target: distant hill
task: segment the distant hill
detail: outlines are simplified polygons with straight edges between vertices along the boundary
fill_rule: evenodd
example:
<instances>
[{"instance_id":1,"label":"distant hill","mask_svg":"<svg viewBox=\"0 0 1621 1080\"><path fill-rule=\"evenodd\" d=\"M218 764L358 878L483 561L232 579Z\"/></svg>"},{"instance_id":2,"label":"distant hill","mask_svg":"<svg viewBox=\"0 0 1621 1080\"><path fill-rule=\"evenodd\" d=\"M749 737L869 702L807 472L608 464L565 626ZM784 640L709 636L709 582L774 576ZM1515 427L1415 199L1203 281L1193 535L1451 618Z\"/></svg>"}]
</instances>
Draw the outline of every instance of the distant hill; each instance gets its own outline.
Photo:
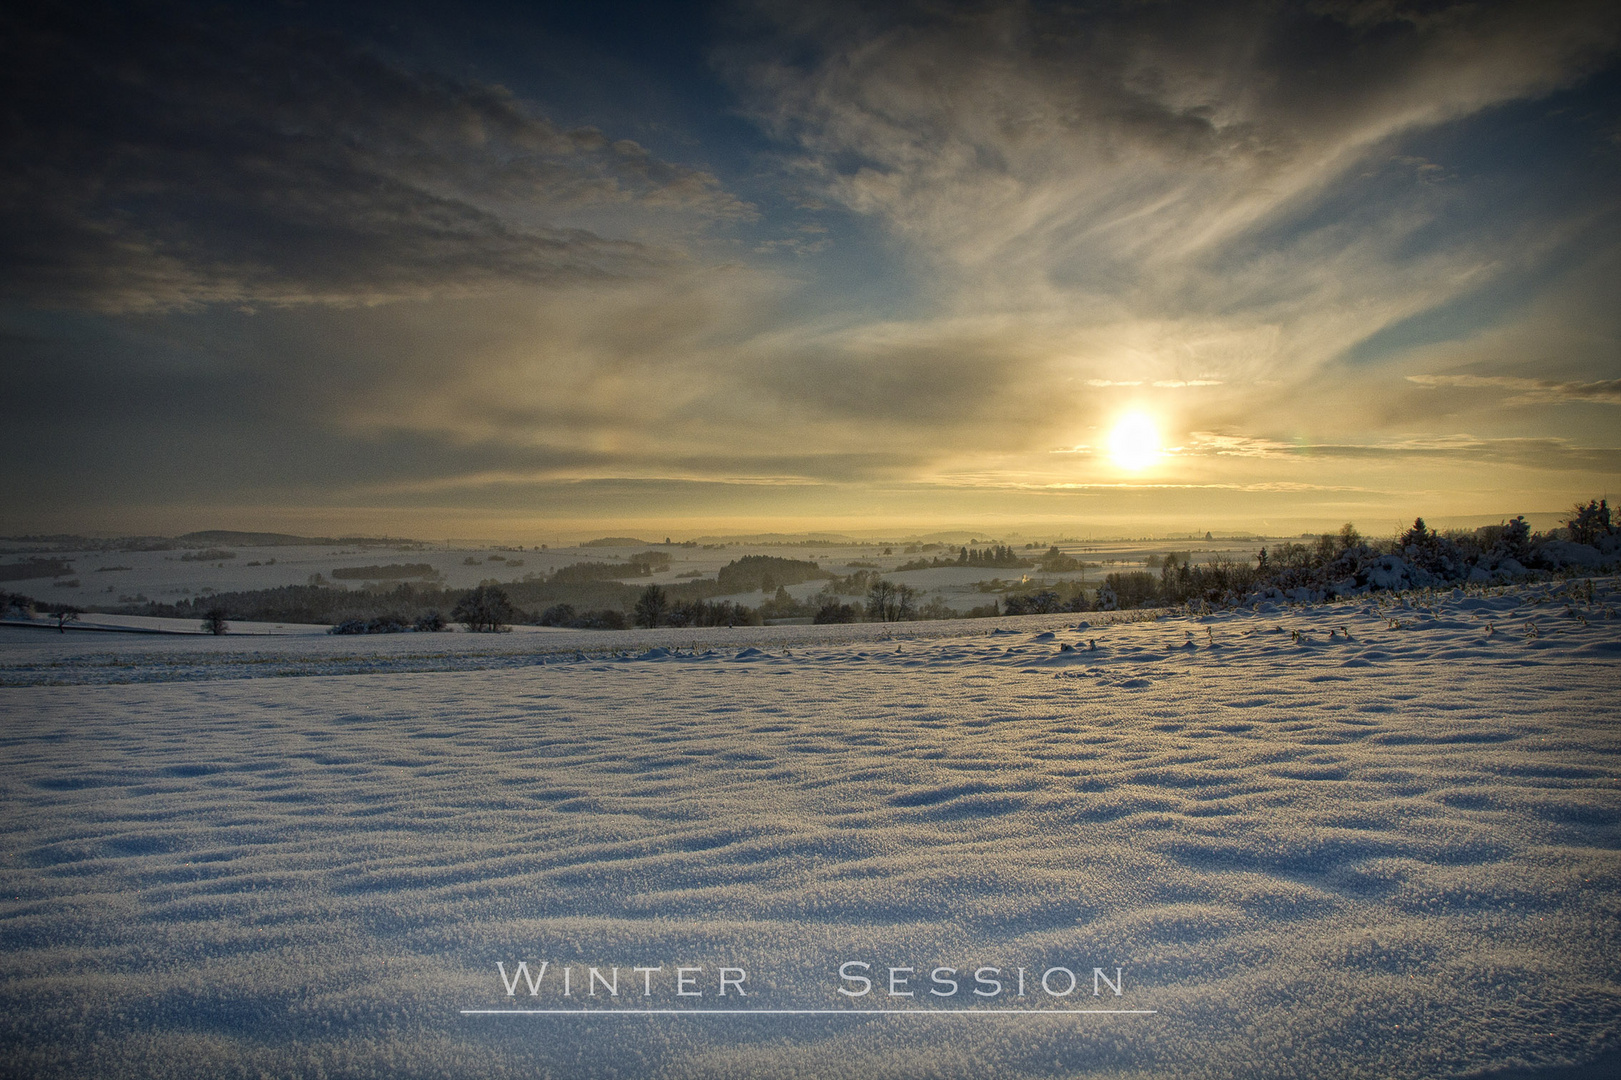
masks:
<instances>
[{"instance_id":1,"label":"distant hill","mask_svg":"<svg viewBox=\"0 0 1621 1080\"><path fill-rule=\"evenodd\" d=\"M795 534L771 533L728 535L707 535L694 538L697 543L724 543L759 546L851 546L865 543L842 533L812 532Z\"/></svg>"},{"instance_id":2,"label":"distant hill","mask_svg":"<svg viewBox=\"0 0 1621 1080\"><path fill-rule=\"evenodd\" d=\"M609 547L632 546L652 546L653 542L630 537L606 537L587 541L578 546L583 547Z\"/></svg>"},{"instance_id":3,"label":"distant hill","mask_svg":"<svg viewBox=\"0 0 1621 1080\"><path fill-rule=\"evenodd\" d=\"M328 545L352 544L378 546L414 545L421 542L402 538L350 537L312 537L266 532L249 532L226 530L206 530L187 533L175 538L178 543L204 545L227 545L247 547Z\"/></svg>"}]
</instances>

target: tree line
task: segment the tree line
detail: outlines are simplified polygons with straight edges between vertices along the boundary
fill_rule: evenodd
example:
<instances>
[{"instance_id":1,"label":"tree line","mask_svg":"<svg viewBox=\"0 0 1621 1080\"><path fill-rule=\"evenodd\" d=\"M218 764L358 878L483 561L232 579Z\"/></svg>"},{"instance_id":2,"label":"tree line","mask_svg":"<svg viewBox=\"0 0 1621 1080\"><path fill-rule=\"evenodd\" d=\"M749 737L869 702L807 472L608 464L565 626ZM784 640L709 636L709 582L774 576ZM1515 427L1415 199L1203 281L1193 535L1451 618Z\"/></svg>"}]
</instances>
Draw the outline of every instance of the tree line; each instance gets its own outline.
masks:
<instances>
[{"instance_id":1,"label":"tree line","mask_svg":"<svg viewBox=\"0 0 1621 1080\"><path fill-rule=\"evenodd\" d=\"M485 582L458 593L432 584L401 583L392 589L345 590L314 584L208 595L172 604L150 603L115 609L127 613L198 619L209 632L224 633L229 620L329 623L335 633L433 632L456 622L473 631L495 632L519 623L594 629L757 625L765 619L808 618L817 623L881 622L1201 604L1231 605L1259 595L1307 594L1316 597L1375 588L1398 588L1474 580L1497 580L1560 567L1559 542L1602 548L1614 559L1621 544L1607 499L1575 505L1562 528L1534 534L1523 517L1475 530L1435 531L1421 518L1384 541L1365 538L1351 523L1307 542L1284 541L1262 548L1253 561L1218 558L1197 563L1187 553L1163 555L1157 572L1126 571L1107 574L1093 594L1080 581L1035 586L960 614L938 599L926 601L910 586L888 580L875 568L840 577L813 562L749 555L724 566L715 579L641 588L589 578L594 571L550 574L544 581ZM6 611L57 613L64 626L80 609L7 592L0 601ZM982 551L962 548L956 560L937 560L933 565L999 566L1018 555L1011 547L993 546ZM772 593L756 607L711 598L755 588ZM1081 566L1054 546L1039 561L1057 573ZM822 590L804 601L792 597L786 585L823 579ZM627 564L597 564L624 571ZM652 562L632 559L639 570Z\"/></svg>"}]
</instances>

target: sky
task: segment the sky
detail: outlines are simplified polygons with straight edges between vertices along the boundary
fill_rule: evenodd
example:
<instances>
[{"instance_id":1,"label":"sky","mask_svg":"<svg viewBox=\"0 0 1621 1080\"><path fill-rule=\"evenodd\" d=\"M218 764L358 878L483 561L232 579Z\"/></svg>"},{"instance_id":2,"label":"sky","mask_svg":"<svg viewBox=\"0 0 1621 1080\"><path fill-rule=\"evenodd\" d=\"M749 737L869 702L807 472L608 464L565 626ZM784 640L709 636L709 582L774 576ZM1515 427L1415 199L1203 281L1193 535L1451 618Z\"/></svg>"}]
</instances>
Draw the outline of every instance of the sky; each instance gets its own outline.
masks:
<instances>
[{"instance_id":1,"label":"sky","mask_svg":"<svg viewBox=\"0 0 1621 1080\"><path fill-rule=\"evenodd\" d=\"M1073 535L1204 530L1292 532L1350 521L1381 535L1417 514L1446 523L1555 511L1621 490L1621 11L1614 3L1304 2L421 4L27 3L0 9L0 361L5 394L0 532L164 533L210 528L545 541L618 533L1013 531Z\"/></svg>"}]
</instances>

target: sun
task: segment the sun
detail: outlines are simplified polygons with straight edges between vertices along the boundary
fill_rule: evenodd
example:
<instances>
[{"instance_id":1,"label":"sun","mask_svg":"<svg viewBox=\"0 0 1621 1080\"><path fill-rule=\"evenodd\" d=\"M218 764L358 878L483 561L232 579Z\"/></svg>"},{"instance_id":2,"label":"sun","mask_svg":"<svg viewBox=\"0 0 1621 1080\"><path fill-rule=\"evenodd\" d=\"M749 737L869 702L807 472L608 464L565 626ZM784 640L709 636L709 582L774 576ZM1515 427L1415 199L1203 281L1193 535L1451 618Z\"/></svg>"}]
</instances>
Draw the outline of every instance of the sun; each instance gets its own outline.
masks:
<instances>
[{"instance_id":1,"label":"sun","mask_svg":"<svg viewBox=\"0 0 1621 1080\"><path fill-rule=\"evenodd\" d=\"M1121 417L1110 433L1108 441L1109 456L1115 465L1125 470L1135 472L1148 468L1160 459L1162 445L1158 431L1152 419L1144 413L1132 412Z\"/></svg>"}]
</instances>

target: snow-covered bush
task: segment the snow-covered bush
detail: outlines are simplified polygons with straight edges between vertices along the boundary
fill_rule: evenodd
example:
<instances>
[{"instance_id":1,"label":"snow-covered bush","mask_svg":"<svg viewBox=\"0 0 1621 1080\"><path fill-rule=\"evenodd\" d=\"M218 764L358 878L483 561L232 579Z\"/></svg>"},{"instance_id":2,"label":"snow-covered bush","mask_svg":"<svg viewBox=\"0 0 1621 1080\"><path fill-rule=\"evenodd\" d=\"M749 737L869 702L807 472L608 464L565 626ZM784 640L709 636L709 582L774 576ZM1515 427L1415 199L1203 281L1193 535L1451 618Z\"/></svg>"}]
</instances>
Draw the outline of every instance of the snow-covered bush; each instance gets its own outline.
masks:
<instances>
[{"instance_id":1,"label":"snow-covered bush","mask_svg":"<svg viewBox=\"0 0 1621 1080\"><path fill-rule=\"evenodd\" d=\"M1141 571L1109 574L1097 594L1097 609L1190 605L1229 606L1261 600L1312 602L1376 591L1398 591L1460 583L1487 584L1504 583L1554 571L1595 570L1621 566L1621 530L1612 522L1606 500L1576 506L1566 528L1550 536L1534 535L1524 517L1476 530L1438 533L1421 518L1386 542L1368 543L1350 523L1309 543L1285 541L1260 550L1254 566L1218 560L1201 565L1167 556L1159 577Z\"/></svg>"},{"instance_id":2,"label":"snow-covered bush","mask_svg":"<svg viewBox=\"0 0 1621 1080\"><path fill-rule=\"evenodd\" d=\"M1616 531L1606 499L1591 501L1585 506L1578 504L1573 508L1573 517L1566 522L1569 542L1596 547L1604 539L1614 535Z\"/></svg>"}]
</instances>

